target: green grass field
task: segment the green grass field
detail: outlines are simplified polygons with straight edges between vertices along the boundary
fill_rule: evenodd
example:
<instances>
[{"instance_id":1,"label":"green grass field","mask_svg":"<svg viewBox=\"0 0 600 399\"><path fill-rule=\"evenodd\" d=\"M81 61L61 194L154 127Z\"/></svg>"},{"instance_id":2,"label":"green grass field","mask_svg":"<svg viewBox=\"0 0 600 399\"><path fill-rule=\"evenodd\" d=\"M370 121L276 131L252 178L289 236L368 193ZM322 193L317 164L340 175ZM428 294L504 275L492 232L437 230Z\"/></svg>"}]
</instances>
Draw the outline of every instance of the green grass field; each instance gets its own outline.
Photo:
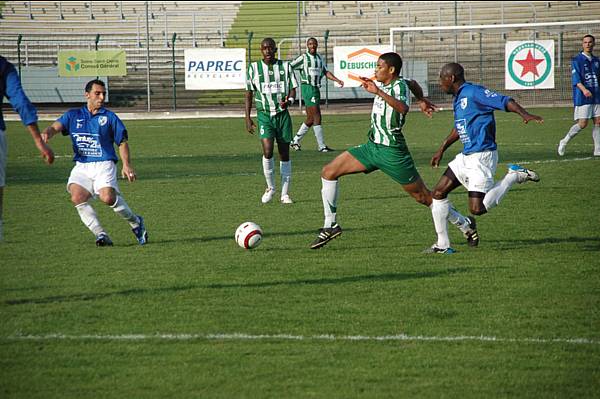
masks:
<instances>
[{"instance_id":1,"label":"green grass field","mask_svg":"<svg viewBox=\"0 0 600 399\"><path fill-rule=\"evenodd\" d=\"M264 188L258 139L245 133L242 119L128 121L130 143L139 182L119 184L132 209L145 217L151 242L139 247L125 222L97 201L94 206L116 245L112 248L98 248L69 201L64 187L72 165L69 139L59 136L51 142L59 158L51 168L39 160L28 134L17 123L9 123L8 185L5 192L5 241L0 248L0 398L279 398L484 397L585 398L600 397L600 216L600 161L592 158L591 129L586 129L569 145L565 158L556 156L556 144L571 124L571 109L537 109L546 119L545 125L523 125L515 114L497 113L500 162L497 178L504 174L506 162L520 162L538 171L542 181L515 186L498 207L477 221L482 239L479 248L469 248L457 230L449 228L457 253L450 256L420 254L436 240L429 210L410 199L400 187L380 172L342 177L338 215L345 234L319 251L307 249L322 224L319 169L337 154L318 154L312 132L303 140L303 151L293 154L292 205L259 203ZM450 129L452 114L442 111L432 121L411 112L404 133L424 180L431 188L444 170L428 167L429 158ZM365 141L369 115L324 116L327 145L340 150ZM248 219L261 225L265 232L263 244L252 252L239 248L232 237L237 226ZM459 210L466 213L467 193L459 188L450 197ZM445 156L446 163L459 149L458 143Z\"/></svg>"}]
</instances>

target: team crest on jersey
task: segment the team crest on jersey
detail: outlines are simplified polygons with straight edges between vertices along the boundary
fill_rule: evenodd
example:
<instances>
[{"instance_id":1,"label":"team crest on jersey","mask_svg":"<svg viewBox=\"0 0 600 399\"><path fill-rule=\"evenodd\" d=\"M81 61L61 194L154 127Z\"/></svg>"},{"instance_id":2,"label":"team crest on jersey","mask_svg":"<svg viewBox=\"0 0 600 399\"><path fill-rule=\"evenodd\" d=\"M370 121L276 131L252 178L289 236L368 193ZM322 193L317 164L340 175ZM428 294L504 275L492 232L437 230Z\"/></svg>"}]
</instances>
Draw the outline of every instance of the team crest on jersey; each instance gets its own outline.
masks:
<instances>
[{"instance_id":1,"label":"team crest on jersey","mask_svg":"<svg viewBox=\"0 0 600 399\"><path fill-rule=\"evenodd\" d=\"M102 126L106 125L106 124L108 120L107 116L101 116L98 118L98 122L100 126Z\"/></svg>"},{"instance_id":2,"label":"team crest on jersey","mask_svg":"<svg viewBox=\"0 0 600 399\"><path fill-rule=\"evenodd\" d=\"M468 103L468 99L466 98L461 98L460 101L460 106L462 110L463 108L463 110L467 107Z\"/></svg>"}]
</instances>

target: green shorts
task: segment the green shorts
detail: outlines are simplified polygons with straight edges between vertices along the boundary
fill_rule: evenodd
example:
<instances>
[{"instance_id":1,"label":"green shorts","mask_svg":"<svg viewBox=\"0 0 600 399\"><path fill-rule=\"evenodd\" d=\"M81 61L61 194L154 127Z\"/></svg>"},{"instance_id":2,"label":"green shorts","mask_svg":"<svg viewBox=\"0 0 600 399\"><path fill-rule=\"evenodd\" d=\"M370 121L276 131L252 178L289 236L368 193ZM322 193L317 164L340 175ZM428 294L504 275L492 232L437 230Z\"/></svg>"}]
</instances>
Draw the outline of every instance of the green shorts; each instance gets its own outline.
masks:
<instances>
[{"instance_id":1,"label":"green shorts","mask_svg":"<svg viewBox=\"0 0 600 399\"><path fill-rule=\"evenodd\" d=\"M302 98L305 104L305 107L319 106L320 102L320 91L319 87L314 86L306 84L301 84L301 90Z\"/></svg>"},{"instance_id":2,"label":"green shorts","mask_svg":"<svg viewBox=\"0 0 600 399\"><path fill-rule=\"evenodd\" d=\"M276 139L277 142L291 143L293 137L292 128L292 121L288 110L285 110L271 117L268 113L258 112L257 116L259 133L261 139Z\"/></svg>"},{"instance_id":3,"label":"green shorts","mask_svg":"<svg viewBox=\"0 0 600 399\"><path fill-rule=\"evenodd\" d=\"M413 183L418 180L419 174L415 166L411 155L406 147L391 147L373 143L369 140L367 143L351 148L347 151L368 169L364 173L369 173L379 169L397 182L403 185Z\"/></svg>"}]
</instances>

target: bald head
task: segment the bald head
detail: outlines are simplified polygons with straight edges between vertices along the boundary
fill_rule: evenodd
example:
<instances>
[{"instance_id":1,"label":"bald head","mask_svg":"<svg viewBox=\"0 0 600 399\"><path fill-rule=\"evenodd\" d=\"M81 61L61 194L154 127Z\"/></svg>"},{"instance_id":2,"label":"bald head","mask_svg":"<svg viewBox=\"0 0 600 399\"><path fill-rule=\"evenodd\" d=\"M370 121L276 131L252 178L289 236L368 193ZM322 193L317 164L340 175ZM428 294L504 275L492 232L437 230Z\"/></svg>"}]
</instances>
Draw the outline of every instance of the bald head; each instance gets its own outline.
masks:
<instances>
[{"instance_id":1,"label":"bald head","mask_svg":"<svg viewBox=\"0 0 600 399\"><path fill-rule=\"evenodd\" d=\"M449 63L444 65L440 71L440 86L443 91L448 94L456 94L460 86L465 82L464 75L464 69L460 64L456 63Z\"/></svg>"},{"instance_id":2,"label":"bald head","mask_svg":"<svg viewBox=\"0 0 600 399\"><path fill-rule=\"evenodd\" d=\"M464 69L460 64L456 63L449 63L445 65L444 65L441 70L440 72L440 76L449 76L454 75L457 79L464 80Z\"/></svg>"}]
</instances>

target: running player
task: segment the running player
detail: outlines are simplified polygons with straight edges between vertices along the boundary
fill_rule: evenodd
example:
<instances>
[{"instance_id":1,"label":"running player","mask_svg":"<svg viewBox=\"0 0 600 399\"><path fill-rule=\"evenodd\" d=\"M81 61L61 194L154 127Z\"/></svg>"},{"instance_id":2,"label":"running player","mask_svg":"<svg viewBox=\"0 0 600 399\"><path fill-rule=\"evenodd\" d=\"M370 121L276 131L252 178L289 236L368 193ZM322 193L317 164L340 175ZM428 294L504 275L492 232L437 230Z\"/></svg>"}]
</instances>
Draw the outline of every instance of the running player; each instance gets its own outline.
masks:
<instances>
[{"instance_id":1,"label":"running player","mask_svg":"<svg viewBox=\"0 0 600 399\"><path fill-rule=\"evenodd\" d=\"M405 79L401 76L402 60L398 54L392 52L383 54L379 57L375 71L376 80L383 84L379 88L371 79L363 78L363 89L375 95L371 116L371 127L368 133L368 141L364 144L349 149L338 156L324 167L321 174L322 186L322 198L325 218L324 225L311 245L312 249L320 248L341 234L342 230L337 220L338 179L342 176L361 172L369 173L379 169L401 185L405 191L419 203L429 207L432 199L430 191L426 187L415 166L402 132L406 114L409 110L408 99L410 89L419 101L422 110L430 116L434 106L423 95L421 87L414 81ZM465 235L470 245L476 245L479 240L475 226L470 219L466 218L452 208L448 217Z\"/></svg>"},{"instance_id":2,"label":"running player","mask_svg":"<svg viewBox=\"0 0 600 399\"><path fill-rule=\"evenodd\" d=\"M431 159L431 166L438 167L445 150L460 139L463 144L463 149L448 166L432 193L433 199L431 210L438 239L434 245L424 251L426 253L447 253L454 252L450 245L446 220L451 206L447 196L452 190L462 185L468 190L469 208L473 215L483 215L498 204L514 183L523 183L527 181L540 181L537 173L517 165L509 165L508 172L503 179L494 184L494 179L498 158L496 140L496 129L493 111L500 110L517 113L527 123L532 120L543 124L543 118L530 114L513 99L494 92L482 86L472 84L465 81L463 67L456 63L450 63L442 67L440 74L440 87L445 93L454 95L454 128Z\"/></svg>"},{"instance_id":3,"label":"running player","mask_svg":"<svg viewBox=\"0 0 600 399\"><path fill-rule=\"evenodd\" d=\"M116 213L128 222L139 244L143 245L147 243L148 237L143 218L133 212L120 194L117 178L117 156L113 145L117 144L122 164L122 177L133 183L138 178L131 164L127 130L117 115L104 107L106 92L104 81L96 79L86 83L85 94L88 103L80 108L72 109L65 113L41 134L46 142L58 133L70 136L74 153L75 166L72 170L67 185L67 189L83 223L96 236L96 246L112 246L113 242L99 222L95 210L87 201L96 196Z\"/></svg>"},{"instance_id":4,"label":"running player","mask_svg":"<svg viewBox=\"0 0 600 399\"><path fill-rule=\"evenodd\" d=\"M261 199L262 203L269 203L275 194L274 165L273 154L274 142L276 140L280 159L281 189L281 203L286 204L294 203L289 195L289 190L292 170L289 155L289 144L292 139L292 121L287 108L294 102L297 84L294 74L289 63L279 60L275 56L277 50L275 42L272 38L264 38L261 43L261 52L263 60L250 63L247 73L245 100L245 114L246 128L249 133L254 134L255 125L250 115L253 96L256 103L258 126L263 151L262 164L267 187Z\"/></svg>"},{"instance_id":5,"label":"running player","mask_svg":"<svg viewBox=\"0 0 600 399\"><path fill-rule=\"evenodd\" d=\"M317 40L312 37L307 40L307 51L291 62L292 68L300 71L301 81L301 93L306 109L306 119L299 129L290 145L293 149L297 151L301 150L301 146L300 141L312 126L317 142L319 152L329 152L333 150L326 145L324 141L323 129L321 125L320 92L321 81L324 75L328 79L336 82L340 87L344 87L344 82L337 78L329 71L326 68L325 62L317 52L318 44Z\"/></svg>"}]
</instances>

